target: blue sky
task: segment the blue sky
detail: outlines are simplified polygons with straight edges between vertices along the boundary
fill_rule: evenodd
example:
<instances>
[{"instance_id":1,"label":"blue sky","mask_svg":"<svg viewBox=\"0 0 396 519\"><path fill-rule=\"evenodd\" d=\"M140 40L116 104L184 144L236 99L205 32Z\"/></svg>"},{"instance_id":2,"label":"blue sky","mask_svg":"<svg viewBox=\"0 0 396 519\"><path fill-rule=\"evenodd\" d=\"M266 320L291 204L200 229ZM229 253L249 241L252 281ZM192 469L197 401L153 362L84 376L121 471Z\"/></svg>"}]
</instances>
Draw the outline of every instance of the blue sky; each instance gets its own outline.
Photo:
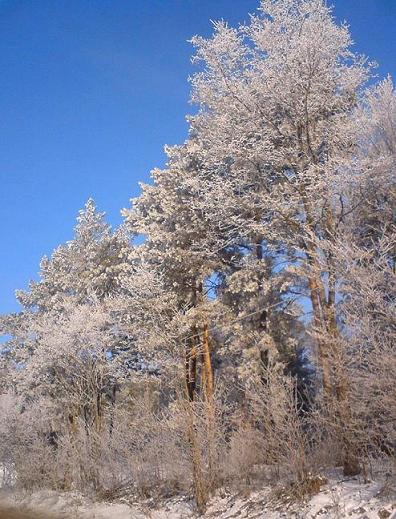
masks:
<instances>
[{"instance_id":1,"label":"blue sky","mask_svg":"<svg viewBox=\"0 0 396 519\"><path fill-rule=\"evenodd\" d=\"M246 20L258 5L258 0L0 0L0 201L0 313L18 309L14 296L14 289L26 287L29 279L36 277L40 258L71 237L76 214L88 197L92 196L114 226L121 222L119 209L129 205L129 198L138 194L138 180L148 181L151 168L164 165L163 145L183 142L186 136L185 114L192 110L188 103L189 89L187 78L194 70L190 63L191 48L187 40L194 34L210 35L210 19L224 18L233 24ZM381 78L389 73L396 78L396 0L334 0L335 14L339 19L349 21L356 49L381 63L377 72Z\"/></svg>"}]
</instances>

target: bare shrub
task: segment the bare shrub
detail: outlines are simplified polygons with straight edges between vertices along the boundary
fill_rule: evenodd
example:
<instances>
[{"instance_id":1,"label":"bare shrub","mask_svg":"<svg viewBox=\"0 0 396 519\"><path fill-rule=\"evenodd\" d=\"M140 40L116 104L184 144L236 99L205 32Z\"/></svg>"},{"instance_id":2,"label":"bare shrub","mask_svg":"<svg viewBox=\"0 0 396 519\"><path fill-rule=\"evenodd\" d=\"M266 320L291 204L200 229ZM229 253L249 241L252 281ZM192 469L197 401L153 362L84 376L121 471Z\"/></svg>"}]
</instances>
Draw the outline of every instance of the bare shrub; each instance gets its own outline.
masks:
<instances>
[{"instance_id":1,"label":"bare shrub","mask_svg":"<svg viewBox=\"0 0 396 519\"><path fill-rule=\"evenodd\" d=\"M249 390L249 398L255 420L262 433L262 446L267 464L286 467L292 478L301 481L305 479L310 469L308 458L309 442L309 433L308 424L303 414L299 410L295 379L282 373L279 369L271 367L265 370L263 379Z\"/></svg>"},{"instance_id":2,"label":"bare shrub","mask_svg":"<svg viewBox=\"0 0 396 519\"><path fill-rule=\"evenodd\" d=\"M395 305L396 279L393 258L395 239L387 233L373 248L357 246L351 237L346 243L340 241L328 248L337 259L336 263L340 278L338 312L339 330L335 332L326 328L317 329L313 332L326 347L327 363L330 368L331 384L326 394L318 393L316 400L316 421L321 423L322 439L330 445L334 464L343 463L346 476L366 472L366 466L372 457L393 458L396 446L396 393L394 379L396 368L396 357L395 352L396 336Z\"/></svg>"}]
</instances>

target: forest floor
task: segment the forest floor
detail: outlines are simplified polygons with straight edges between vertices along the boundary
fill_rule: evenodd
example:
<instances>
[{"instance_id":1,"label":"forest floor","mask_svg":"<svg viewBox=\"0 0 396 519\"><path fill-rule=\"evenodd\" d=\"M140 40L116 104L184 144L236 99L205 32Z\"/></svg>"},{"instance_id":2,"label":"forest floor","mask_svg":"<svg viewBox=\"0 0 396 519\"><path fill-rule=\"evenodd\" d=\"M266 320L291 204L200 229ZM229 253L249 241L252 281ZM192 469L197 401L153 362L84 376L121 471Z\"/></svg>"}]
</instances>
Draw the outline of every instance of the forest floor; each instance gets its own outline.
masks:
<instances>
[{"instance_id":1,"label":"forest floor","mask_svg":"<svg viewBox=\"0 0 396 519\"><path fill-rule=\"evenodd\" d=\"M243 494L237 494L223 489L213 496L209 503L205 518L220 519L279 519L283 518L306 519L344 518L357 519L396 519L396 494L394 484L388 479L365 482L358 478L342 478L339 473L335 472L323 479L321 488L308 499L298 501L285 489L266 487ZM36 513L35 517L42 518L47 517L65 519L191 519L199 517L190 498L181 496L159 501L152 499L141 501L135 501L124 498L114 502L94 501L76 493L62 493L51 491L42 491L29 494L14 493L3 490L0 494L0 515L2 506L12 506L20 510L28 510Z\"/></svg>"}]
</instances>

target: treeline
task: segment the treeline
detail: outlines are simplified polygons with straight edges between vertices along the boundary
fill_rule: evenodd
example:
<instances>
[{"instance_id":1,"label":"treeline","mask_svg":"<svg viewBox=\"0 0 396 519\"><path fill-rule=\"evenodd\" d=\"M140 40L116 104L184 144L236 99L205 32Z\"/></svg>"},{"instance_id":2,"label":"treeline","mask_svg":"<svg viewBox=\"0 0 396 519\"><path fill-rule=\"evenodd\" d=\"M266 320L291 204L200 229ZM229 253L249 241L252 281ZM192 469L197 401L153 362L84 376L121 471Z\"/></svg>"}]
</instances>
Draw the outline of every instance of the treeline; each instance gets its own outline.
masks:
<instances>
[{"instance_id":1,"label":"treeline","mask_svg":"<svg viewBox=\"0 0 396 519\"><path fill-rule=\"evenodd\" d=\"M167 149L167 169L152 171L152 184L141 186L141 193L123 213L124 224L113 232L90 199L79 215L74 238L41 262L39 280L16 294L23 310L1 318L1 332L12 337L2 348L0 462L4 468L4 481L27 488L40 487L90 489L109 497L123 492L160 493L193 491L200 512L213 491L221 485L250 486L267 478L288 479L297 493L308 492L322 469L342 465L345 475L364 473L377 461L394 464L396 411L395 356L396 320L396 98L391 78L374 83L371 63L352 52L348 27L336 23L323 0L263 0L249 24L233 29L223 22L215 23L213 38L192 38L198 70L191 80L192 98L198 109L189 119L190 133L185 144Z\"/></svg>"}]
</instances>

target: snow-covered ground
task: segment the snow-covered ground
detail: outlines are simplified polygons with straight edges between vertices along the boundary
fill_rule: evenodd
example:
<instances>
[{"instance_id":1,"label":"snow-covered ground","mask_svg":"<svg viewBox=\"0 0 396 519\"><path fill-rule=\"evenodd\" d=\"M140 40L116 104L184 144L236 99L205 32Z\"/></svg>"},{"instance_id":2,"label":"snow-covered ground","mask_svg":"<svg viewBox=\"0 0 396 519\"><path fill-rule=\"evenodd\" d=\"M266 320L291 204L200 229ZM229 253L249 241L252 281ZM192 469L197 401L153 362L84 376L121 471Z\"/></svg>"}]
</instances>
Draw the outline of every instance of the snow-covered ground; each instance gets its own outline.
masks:
<instances>
[{"instance_id":1,"label":"snow-covered ground","mask_svg":"<svg viewBox=\"0 0 396 519\"><path fill-rule=\"evenodd\" d=\"M344 479L333 474L319 492L306 502L291 502L284 498L274 498L274 491L267 487L244 496L238 496L225 490L220 491L210 502L205 517L221 519L279 519L284 518L307 519L343 518L358 519L396 519L396 496L390 484L385 481L365 483L354 478ZM86 519L185 519L198 517L191 500L181 497L165 500L159 503L152 500L133 502L121 501L114 503L92 501L76 493L59 493L51 491L43 491L30 494L14 494L3 492L0 496L0 505L11 505L21 509L27 509L43 513L51 512L56 518Z\"/></svg>"}]
</instances>

